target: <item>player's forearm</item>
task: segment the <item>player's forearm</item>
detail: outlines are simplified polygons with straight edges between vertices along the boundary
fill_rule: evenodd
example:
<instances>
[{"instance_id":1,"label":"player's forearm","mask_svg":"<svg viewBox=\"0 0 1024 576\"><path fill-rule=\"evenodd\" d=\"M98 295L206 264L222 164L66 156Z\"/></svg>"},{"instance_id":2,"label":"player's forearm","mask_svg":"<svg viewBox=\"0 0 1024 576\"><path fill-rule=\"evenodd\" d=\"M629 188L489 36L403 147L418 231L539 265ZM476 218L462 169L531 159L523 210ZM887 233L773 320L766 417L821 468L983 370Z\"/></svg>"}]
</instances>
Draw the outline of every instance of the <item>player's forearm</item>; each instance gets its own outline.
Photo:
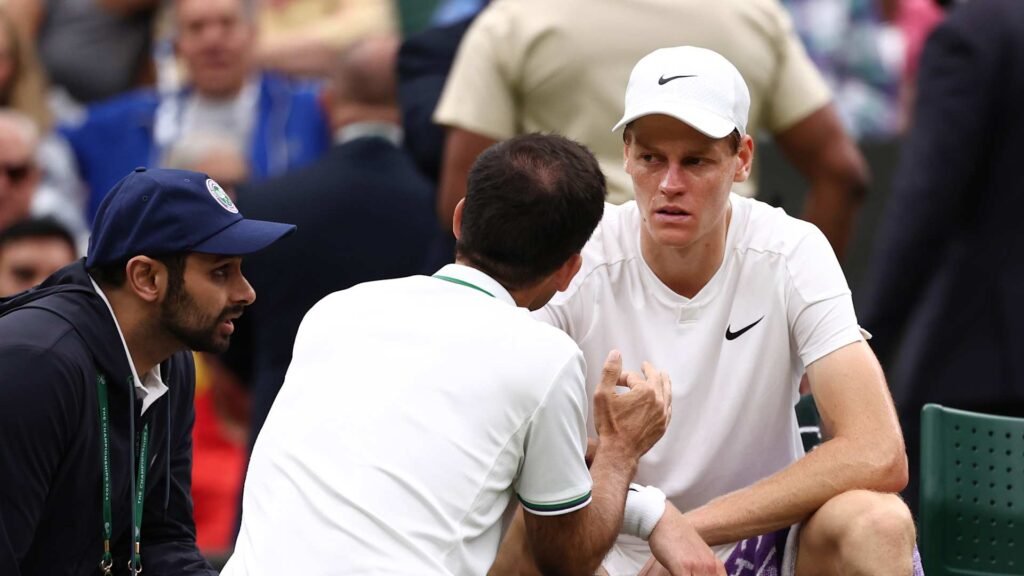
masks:
<instances>
[{"instance_id":1,"label":"player's forearm","mask_svg":"<svg viewBox=\"0 0 1024 576\"><path fill-rule=\"evenodd\" d=\"M593 479L592 500L588 506L567 519L569 524L560 529L555 537L546 539L551 544L540 549L535 545L534 549L535 559L543 574L594 574L599 565L619 534L629 485L636 471L637 458L610 447L599 446L590 470Z\"/></svg>"},{"instance_id":2,"label":"player's forearm","mask_svg":"<svg viewBox=\"0 0 1024 576\"><path fill-rule=\"evenodd\" d=\"M724 544L775 531L806 519L830 499L846 491L861 489L882 492L896 492L906 485L906 457L900 442L886 442L873 446L869 442L837 437L821 445L805 457L779 472L745 488L720 497L684 515L709 545Z\"/></svg>"}]
</instances>

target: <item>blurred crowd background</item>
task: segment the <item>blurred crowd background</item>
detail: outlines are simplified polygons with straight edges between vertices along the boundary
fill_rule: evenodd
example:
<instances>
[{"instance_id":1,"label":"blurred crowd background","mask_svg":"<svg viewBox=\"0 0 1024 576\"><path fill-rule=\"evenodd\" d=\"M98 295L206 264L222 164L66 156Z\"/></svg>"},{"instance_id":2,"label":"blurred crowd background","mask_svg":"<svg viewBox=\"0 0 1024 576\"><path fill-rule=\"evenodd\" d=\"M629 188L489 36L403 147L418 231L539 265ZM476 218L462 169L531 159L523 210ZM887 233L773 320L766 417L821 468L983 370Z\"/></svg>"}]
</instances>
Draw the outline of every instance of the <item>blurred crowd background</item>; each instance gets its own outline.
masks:
<instances>
[{"instance_id":1,"label":"blurred crowd background","mask_svg":"<svg viewBox=\"0 0 1024 576\"><path fill-rule=\"evenodd\" d=\"M284 377L295 332L306 309L326 294L360 282L432 271L452 259L451 210L465 192L465 176L476 155L493 142L525 131L562 131L592 148L609 175L609 201L628 202L632 191L621 170L621 141L609 130L619 115L628 72L637 59L657 47L691 44L712 48L731 59L746 77L752 93L751 127L758 138L756 185L741 190L822 227L843 262L865 329L878 331L876 348L886 368L911 445L919 406L929 400L1021 412L1021 377L994 340L972 366L990 385L951 395L929 381L935 353L957 355L958 340L932 344L921 336L937 329L922 307L941 305L941 293L963 289L942 270L972 248L989 213L1014 208L988 196L988 140L948 146L949 160L928 146L942 131L934 115L956 116L947 129L994 126L987 110L1007 111L999 102L979 102L976 110L925 103L936 86L966 98L974 86L981 99L988 83L977 42L950 26L945 43L932 37L948 14L933 0L494 0L236 0L0 0L0 297L26 289L86 252L91 219L107 190L136 166L184 168L206 172L230 193L246 216L298 223L299 233L244 263L258 300L239 322L231 350L222 358L199 357L193 491L199 546L212 557L225 553L233 542L239 494L249 449ZM967 285L983 293L945 326L961 335L975 332L979 321L999 332L1001 281L1018 286L1000 271L1014 262L1015 236L986 271L988 281ZM997 66L1021 66L1020 53ZM972 0L970 4L999 4L1003 0ZM907 230L930 229L906 240ZM1018 176L1002 185L1020 188Z\"/></svg>"}]
</instances>

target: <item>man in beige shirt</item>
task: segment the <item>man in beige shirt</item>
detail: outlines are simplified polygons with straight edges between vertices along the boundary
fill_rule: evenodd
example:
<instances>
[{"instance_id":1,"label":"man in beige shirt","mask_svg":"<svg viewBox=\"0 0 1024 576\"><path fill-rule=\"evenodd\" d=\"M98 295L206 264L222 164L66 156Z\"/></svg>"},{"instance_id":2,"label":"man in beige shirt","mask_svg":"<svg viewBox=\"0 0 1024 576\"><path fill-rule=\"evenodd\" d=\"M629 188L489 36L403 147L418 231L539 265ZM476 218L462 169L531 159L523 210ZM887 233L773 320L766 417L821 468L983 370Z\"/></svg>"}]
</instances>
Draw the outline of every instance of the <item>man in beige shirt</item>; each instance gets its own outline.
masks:
<instances>
[{"instance_id":1,"label":"man in beige shirt","mask_svg":"<svg viewBox=\"0 0 1024 576\"><path fill-rule=\"evenodd\" d=\"M474 159L487 146L516 134L536 131L561 133L592 148L608 178L609 200L617 204L633 198L631 184L623 169L621 138L607 130L622 114L621 90L635 61L656 48L686 44L713 49L735 63L751 90L750 133L768 131L811 186L804 216L824 231L839 255L847 243L854 212L866 187L866 169L857 148L841 127L825 83L807 56L783 7L775 0L559 0L497 0L481 13L464 38L434 119L449 129L438 199L439 216L445 229L450 228L451 209L465 195L465 177ZM736 190L752 197L756 188L752 185Z\"/></svg>"}]
</instances>

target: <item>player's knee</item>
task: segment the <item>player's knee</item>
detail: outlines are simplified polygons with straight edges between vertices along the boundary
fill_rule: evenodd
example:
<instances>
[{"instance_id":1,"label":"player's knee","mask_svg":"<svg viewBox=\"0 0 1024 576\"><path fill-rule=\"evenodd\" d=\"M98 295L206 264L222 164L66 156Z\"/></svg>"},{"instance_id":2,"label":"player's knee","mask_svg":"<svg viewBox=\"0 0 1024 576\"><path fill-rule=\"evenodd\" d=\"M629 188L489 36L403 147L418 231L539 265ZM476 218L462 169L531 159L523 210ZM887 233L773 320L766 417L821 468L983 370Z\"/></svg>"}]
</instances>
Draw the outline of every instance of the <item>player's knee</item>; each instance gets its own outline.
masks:
<instances>
[{"instance_id":1,"label":"player's knee","mask_svg":"<svg viewBox=\"0 0 1024 576\"><path fill-rule=\"evenodd\" d=\"M846 493L845 508L850 512L845 522L841 523L837 542L840 553L849 554L877 553L882 550L902 551L911 552L916 538L912 515L903 501L897 495L860 491Z\"/></svg>"}]
</instances>

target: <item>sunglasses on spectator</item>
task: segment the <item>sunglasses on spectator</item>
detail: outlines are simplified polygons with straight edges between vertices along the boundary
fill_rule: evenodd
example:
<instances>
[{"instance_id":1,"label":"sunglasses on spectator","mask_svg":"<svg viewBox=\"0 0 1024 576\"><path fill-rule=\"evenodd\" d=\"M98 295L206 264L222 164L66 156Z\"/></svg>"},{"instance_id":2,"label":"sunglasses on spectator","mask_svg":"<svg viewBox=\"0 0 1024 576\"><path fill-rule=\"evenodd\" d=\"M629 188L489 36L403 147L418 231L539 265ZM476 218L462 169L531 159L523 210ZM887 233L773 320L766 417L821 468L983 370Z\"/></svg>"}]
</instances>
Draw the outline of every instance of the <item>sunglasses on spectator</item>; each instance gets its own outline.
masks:
<instances>
[{"instance_id":1,"label":"sunglasses on spectator","mask_svg":"<svg viewBox=\"0 0 1024 576\"><path fill-rule=\"evenodd\" d=\"M33 167L31 161L19 164L0 164L0 172L5 173L7 178L14 183L18 183L24 180L30 173Z\"/></svg>"}]
</instances>

